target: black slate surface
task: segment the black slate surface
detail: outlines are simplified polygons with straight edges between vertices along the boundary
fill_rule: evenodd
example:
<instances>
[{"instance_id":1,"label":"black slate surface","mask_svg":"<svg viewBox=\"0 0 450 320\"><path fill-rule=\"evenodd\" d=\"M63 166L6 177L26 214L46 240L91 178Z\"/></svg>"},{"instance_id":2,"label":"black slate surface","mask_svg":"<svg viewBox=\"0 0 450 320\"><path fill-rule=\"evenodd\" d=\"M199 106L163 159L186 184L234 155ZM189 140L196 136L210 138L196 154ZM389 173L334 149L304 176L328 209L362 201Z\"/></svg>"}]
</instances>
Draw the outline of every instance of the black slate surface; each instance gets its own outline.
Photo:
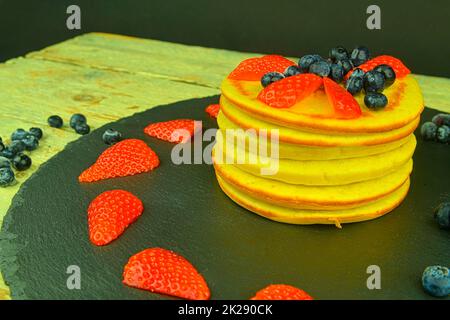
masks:
<instances>
[{"instance_id":1,"label":"black slate surface","mask_svg":"<svg viewBox=\"0 0 450 320\"><path fill-rule=\"evenodd\" d=\"M205 105L218 102L218 96L181 102L153 109L105 126L74 142L44 165L22 186L6 216L0 237L0 266L14 298L43 299L172 299L168 297L126 287L120 282L123 266L131 255L149 247L158 246L174 250L189 259L204 276L210 287L213 299L247 299L261 288L271 283L286 283L302 288L318 299L417 299L430 298L421 288L420 279L423 269L429 265L450 265L450 232L438 228L432 217L432 209L443 201L449 199L449 146L419 140L415 155L411 189L405 201L392 213L373 221L345 225L341 231L333 226L299 226L272 222L249 212L232 202L220 189L216 181L212 166L206 164L186 165L174 165L169 158L174 145L145 136L143 129L148 123L186 117L201 120L205 129L215 127L217 123L204 112ZM80 185L77 180L79 173L89 166L106 147L100 139L105 127L112 127L124 133L127 138L140 138L147 142L160 156L162 166L150 173ZM135 194L144 202L145 212L118 240L105 247L92 246L88 240L86 210L91 200L104 191L121 187ZM370 264L381 267L381 290L370 290L366 288L367 268ZM81 290L68 290L66 269L71 265L78 265L81 271ZM426 108L422 118L428 120L438 111Z\"/></svg>"}]
</instances>

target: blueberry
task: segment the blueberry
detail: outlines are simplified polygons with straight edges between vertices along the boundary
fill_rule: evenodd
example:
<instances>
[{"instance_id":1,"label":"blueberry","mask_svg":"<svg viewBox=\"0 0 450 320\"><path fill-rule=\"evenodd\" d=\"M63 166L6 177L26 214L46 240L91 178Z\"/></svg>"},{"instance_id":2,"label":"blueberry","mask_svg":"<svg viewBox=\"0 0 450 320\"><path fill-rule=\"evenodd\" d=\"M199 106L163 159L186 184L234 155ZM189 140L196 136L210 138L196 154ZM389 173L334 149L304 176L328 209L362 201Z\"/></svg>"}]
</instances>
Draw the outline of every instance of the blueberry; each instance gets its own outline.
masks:
<instances>
[{"instance_id":1,"label":"blueberry","mask_svg":"<svg viewBox=\"0 0 450 320\"><path fill-rule=\"evenodd\" d=\"M423 139L429 141L434 140L436 139L437 129L438 128L437 125L432 122L425 122L421 127L420 132Z\"/></svg>"},{"instance_id":2,"label":"blueberry","mask_svg":"<svg viewBox=\"0 0 450 320\"><path fill-rule=\"evenodd\" d=\"M384 88L385 80L384 76L381 72L375 71L372 70L365 73L363 78L364 80L364 90L367 92L382 92Z\"/></svg>"},{"instance_id":3,"label":"blueberry","mask_svg":"<svg viewBox=\"0 0 450 320\"><path fill-rule=\"evenodd\" d=\"M15 155L25 150L26 148L26 147L25 143L21 140L14 140L16 141L12 141L10 145L8 147L14 154Z\"/></svg>"},{"instance_id":4,"label":"blueberry","mask_svg":"<svg viewBox=\"0 0 450 320\"><path fill-rule=\"evenodd\" d=\"M353 95L354 95L358 93L362 90L363 86L363 78L361 77L355 76L351 76L346 82L345 89Z\"/></svg>"},{"instance_id":5,"label":"blueberry","mask_svg":"<svg viewBox=\"0 0 450 320\"><path fill-rule=\"evenodd\" d=\"M29 169L32 163L32 162L31 158L28 156L24 154L20 153L21 154L18 154L13 158L12 163L15 169L19 171L23 171Z\"/></svg>"},{"instance_id":6,"label":"blueberry","mask_svg":"<svg viewBox=\"0 0 450 320\"><path fill-rule=\"evenodd\" d=\"M0 152L0 156L3 157L10 159L12 159L15 155L16 153L11 150L10 147L6 147L3 151Z\"/></svg>"},{"instance_id":7,"label":"blueberry","mask_svg":"<svg viewBox=\"0 0 450 320\"><path fill-rule=\"evenodd\" d=\"M439 126L443 125L450 126L450 114L441 114L443 113L435 115L432 119L432 122Z\"/></svg>"},{"instance_id":8,"label":"blueberry","mask_svg":"<svg viewBox=\"0 0 450 320\"><path fill-rule=\"evenodd\" d=\"M38 148L39 144L39 140L33 135L29 134L25 139L21 140L25 145L25 149L28 151L32 151Z\"/></svg>"},{"instance_id":9,"label":"blueberry","mask_svg":"<svg viewBox=\"0 0 450 320\"><path fill-rule=\"evenodd\" d=\"M302 73L301 69L297 66L289 66L284 72L284 76L287 77L297 75Z\"/></svg>"},{"instance_id":10,"label":"blueberry","mask_svg":"<svg viewBox=\"0 0 450 320\"><path fill-rule=\"evenodd\" d=\"M368 48L367 48L363 46L359 46L352 50L352 52L350 58L354 66L358 66L362 64L368 60L370 56Z\"/></svg>"},{"instance_id":11,"label":"blueberry","mask_svg":"<svg viewBox=\"0 0 450 320\"><path fill-rule=\"evenodd\" d=\"M23 129L18 129L14 131L11 136L11 140L13 141L17 140L21 140L25 138L29 133Z\"/></svg>"},{"instance_id":12,"label":"blueberry","mask_svg":"<svg viewBox=\"0 0 450 320\"><path fill-rule=\"evenodd\" d=\"M42 129L35 127L33 127L29 129L29 133L34 136L39 140L43 137L43 133Z\"/></svg>"},{"instance_id":13,"label":"blueberry","mask_svg":"<svg viewBox=\"0 0 450 320\"><path fill-rule=\"evenodd\" d=\"M107 129L104 133L102 137L103 140L105 144L111 145L118 142L122 140L122 134L119 132L115 130L111 129Z\"/></svg>"},{"instance_id":14,"label":"blueberry","mask_svg":"<svg viewBox=\"0 0 450 320\"><path fill-rule=\"evenodd\" d=\"M442 143L449 143L450 141L450 127L445 125L443 125L439 127L438 126L436 135L437 141L438 141Z\"/></svg>"},{"instance_id":15,"label":"blueberry","mask_svg":"<svg viewBox=\"0 0 450 320\"><path fill-rule=\"evenodd\" d=\"M71 116L70 121L70 127L74 129L75 129L77 124L87 124L87 120L85 116L81 114L75 114Z\"/></svg>"},{"instance_id":16,"label":"blueberry","mask_svg":"<svg viewBox=\"0 0 450 320\"><path fill-rule=\"evenodd\" d=\"M261 83L263 87L265 87L272 83L282 79L286 77L281 73L279 72L268 72L270 73L266 73L261 79Z\"/></svg>"},{"instance_id":17,"label":"blueberry","mask_svg":"<svg viewBox=\"0 0 450 320\"><path fill-rule=\"evenodd\" d=\"M77 123L75 127L75 132L81 135L85 135L89 133L90 131L90 126L88 124L84 123Z\"/></svg>"},{"instance_id":18,"label":"blueberry","mask_svg":"<svg viewBox=\"0 0 450 320\"><path fill-rule=\"evenodd\" d=\"M340 60L336 63L342 66L344 70L344 74L348 73L353 67L351 60L347 59L342 59L344 60Z\"/></svg>"},{"instance_id":19,"label":"blueberry","mask_svg":"<svg viewBox=\"0 0 450 320\"><path fill-rule=\"evenodd\" d=\"M53 115L49 117L47 121L51 128L52 127L57 128L61 128L63 125L63 121L61 117L56 115Z\"/></svg>"},{"instance_id":20,"label":"blueberry","mask_svg":"<svg viewBox=\"0 0 450 320\"><path fill-rule=\"evenodd\" d=\"M425 291L429 294L436 297L447 297L450 293L450 271L447 267L441 266L428 266L424 271L422 277L422 284Z\"/></svg>"},{"instance_id":21,"label":"blueberry","mask_svg":"<svg viewBox=\"0 0 450 320\"><path fill-rule=\"evenodd\" d=\"M323 59L323 58L316 54L312 55L306 55L300 58L298 65L302 72L305 72L303 73L309 72L309 69L312 64L316 62L324 60Z\"/></svg>"},{"instance_id":22,"label":"blueberry","mask_svg":"<svg viewBox=\"0 0 450 320\"><path fill-rule=\"evenodd\" d=\"M309 72L323 77L327 77L330 73L331 69L329 63L323 60L319 61L314 63L310 65L309 70Z\"/></svg>"},{"instance_id":23,"label":"blueberry","mask_svg":"<svg viewBox=\"0 0 450 320\"><path fill-rule=\"evenodd\" d=\"M11 168L5 167L7 168L0 168L0 187L4 187L9 186L13 184L15 180L15 176L14 173Z\"/></svg>"},{"instance_id":24,"label":"blueberry","mask_svg":"<svg viewBox=\"0 0 450 320\"><path fill-rule=\"evenodd\" d=\"M434 217L437 222L441 228L446 229L450 229L450 202L447 202L443 203L436 209L434 213Z\"/></svg>"},{"instance_id":25,"label":"blueberry","mask_svg":"<svg viewBox=\"0 0 450 320\"><path fill-rule=\"evenodd\" d=\"M376 92L368 92L365 97L364 100L365 105L370 109L379 109L383 108L387 105L388 101L386 96L384 94Z\"/></svg>"},{"instance_id":26,"label":"blueberry","mask_svg":"<svg viewBox=\"0 0 450 320\"><path fill-rule=\"evenodd\" d=\"M4 157L1 157L0 155L0 168L9 168L11 167L11 163L9 159Z\"/></svg>"},{"instance_id":27,"label":"blueberry","mask_svg":"<svg viewBox=\"0 0 450 320\"><path fill-rule=\"evenodd\" d=\"M5 148L5 146L1 140L0 142L0 152L2 152Z\"/></svg>"},{"instance_id":28,"label":"blueberry","mask_svg":"<svg viewBox=\"0 0 450 320\"><path fill-rule=\"evenodd\" d=\"M331 49L329 53L329 58L334 62L342 60L347 59L349 58L348 51L342 46L338 46L336 47Z\"/></svg>"},{"instance_id":29,"label":"blueberry","mask_svg":"<svg viewBox=\"0 0 450 320\"><path fill-rule=\"evenodd\" d=\"M342 81L344 74L344 70L342 66L338 64L331 64L330 69L330 76L334 81L339 83L340 82Z\"/></svg>"},{"instance_id":30,"label":"blueberry","mask_svg":"<svg viewBox=\"0 0 450 320\"><path fill-rule=\"evenodd\" d=\"M390 86L395 82L396 76L395 72L394 71L391 66L384 64L380 65L379 65L372 70L379 72L380 72L384 75L385 81L385 87L389 87Z\"/></svg>"},{"instance_id":31,"label":"blueberry","mask_svg":"<svg viewBox=\"0 0 450 320\"><path fill-rule=\"evenodd\" d=\"M355 68L351 74L350 78L351 77L359 77L363 78L365 74L365 73L362 69L358 68Z\"/></svg>"}]
</instances>

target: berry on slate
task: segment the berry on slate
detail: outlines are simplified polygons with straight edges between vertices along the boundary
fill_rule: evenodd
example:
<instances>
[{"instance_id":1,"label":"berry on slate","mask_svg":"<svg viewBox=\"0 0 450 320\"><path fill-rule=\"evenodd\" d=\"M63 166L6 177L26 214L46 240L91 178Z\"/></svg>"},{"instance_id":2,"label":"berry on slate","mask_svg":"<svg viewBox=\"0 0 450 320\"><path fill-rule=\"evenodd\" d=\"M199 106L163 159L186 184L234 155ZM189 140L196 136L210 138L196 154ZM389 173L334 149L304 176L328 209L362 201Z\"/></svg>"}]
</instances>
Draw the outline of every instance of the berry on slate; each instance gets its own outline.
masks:
<instances>
[{"instance_id":1,"label":"berry on slate","mask_svg":"<svg viewBox=\"0 0 450 320\"><path fill-rule=\"evenodd\" d=\"M26 145L24 141L22 140L15 140L11 142L11 143L8 147L14 155L15 155L26 150Z\"/></svg>"},{"instance_id":2,"label":"berry on slate","mask_svg":"<svg viewBox=\"0 0 450 320\"><path fill-rule=\"evenodd\" d=\"M447 202L443 203L437 207L434 213L434 217L437 222L441 228L446 229L450 229L450 202Z\"/></svg>"},{"instance_id":3,"label":"berry on slate","mask_svg":"<svg viewBox=\"0 0 450 320\"><path fill-rule=\"evenodd\" d=\"M376 71L372 70L365 73L363 78L364 80L364 89L366 93L369 92L382 92L384 88L385 80L383 73Z\"/></svg>"},{"instance_id":4,"label":"berry on slate","mask_svg":"<svg viewBox=\"0 0 450 320\"><path fill-rule=\"evenodd\" d=\"M435 115L432 119L433 124L434 123L438 126L447 125L445 126L450 126L450 114L441 114L443 113Z\"/></svg>"},{"instance_id":5,"label":"berry on slate","mask_svg":"<svg viewBox=\"0 0 450 320\"><path fill-rule=\"evenodd\" d=\"M342 59L344 60L340 60L336 63L342 66L344 70L344 74L346 74L353 68L353 64L352 64L351 60L347 59Z\"/></svg>"},{"instance_id":6,"label":"berry on slate","mask_svg":"<svg viewBox=\"0 0 450 320\"><path fill-rule=\"evenodd\" d=\"M295 287L289 285L279 284L274 284L266 287L257 292L255 296L250 300L314 300L311 296L304 291Z\"/></svg>"},{"instance_id":7,"label":"berry on slate","mask_svg":"<svg viewBox=\"0 0 450 320\"><path fill-rule=\"evenodd\" d=\"M441 125L443 126L438 127L437 131L436 136L437 141L443 143L449 143L450 141L450 127L446 125Z\"/></svg>"},{"instance_id":8,"label":"berry on slate","mask_svg":"<svg viewBox=\"0 0 450 320\"><path fill-rule=\"evenodd\" d=\"M210 291L205 280L202 276L188 260L172 251L160 248L151 248L142 251L132 256L124 267L123 278L123 283L129 286L153 292L191 300L208 300L210 297Z\"/></svg>"},{"instance_id":9,"label":"berry on slate","mask_svg":"<svg viewBox=\"0 0 450 320\"><path fill-rule=\"evenodd\" d=\"M370 56L368 48L367 48L363 46L359 46L354 49L353 50L351 53L350 58L352 62L355 67L360 65L367 61L368 60Z\"/></svg>"},{"instance_id":10,"label":"berry on slate","mask_svg":"<svg viewBox=\"0 0 450 320\"><path fill-rule=\"evenodd\" d=\"M82 123L80 122L75 125L75 131L76 133L81 135L85 135L90 133L90 126L86 123Z\"/></svg>"},{"instance_id":11,"label":"berry on slate","mask_svg":"<svg viewBox=\"0 0 450 320\"><path fill-rule=\"evenodd\" d=\"M122 135L119 131L112 129L108 129L103 133L102 137L102 141L103 140L105 144L112 145L122 140Z\"/></svg>"},{"instance_id":12,"label":"berry on slate","mask_svg":"<svg viewBox=\"0 0 450 320\"><path fill-rule=\"evenodd\" d=\"M346 49L342 46L338 46L336 47L331 49L329 55L329 59L330 57L331 61L335 62L349 58L349 55Z\"/></svg>"},{"instance_id":13,"label":"berry on slate","mask_svg":"<svg viewBox=\"0 0 450 320\"><path fill-rule=\"evenodd\" d=\"M425 122L421 127L420 132L423 139L427 141L431 141L436 139L437 129L438 128L436 124L432 122Z\"/></svg>"},{"instance_id":14,"label":"berry on slate","mask_svg":"<svg viewBox=\"0 0 450 320\"><path fill-rule=\"evenodd\" d=\"M121 190L113 190L104 192L95 198L90 204L88 208L88 214L89 236L91 242L98 246L103 246L118 238L125 230L132 223L142 214L144 208L141 200L129 192Z\"/></svg>"},{"instance_id":15,"label":"berry on slate","mask_svg":"<svg viewBox=\"0 0 450 320\"><path fill-rule=\"evenodd\" d=\"M442 266L428 266L424 271L422 277L422 284L425 291L429 294L436 297L447 297L450 293L450 272L449 268Z\"/></svg>"},{"instance_id":16,"label":"berry on slate","mask_svg":"<svg viewBox=\"0 0 450 320\"><path fill-rule=\"evenodd\" d=\"M267 87L270 84L277 81L282 79L285 78L284 74L279 72L268 72L270 73L266 73L261 79L261 83L263 87Z\"/></svg>"},{"instance_id":17,"label":"berry on slate","mask_svg":"<svg viewBox=\"0 0 450 320\"><path fill-rule=\"evenodd\" d=\"M33 127L29 129L29 134L33 135L34 136L39 140L43 137L43 133L42 129L35 127Z\"/></svg>"},{"instance_id":18,"label":"berry on slate","mask_svg":"<svg viewBox=\"0 0 450 320\"><path fill-rule=\"evenodd\" d=\"M39 145L39 140L33 135L29 134L22 140L20 140L24 143L26 151L32 151L36 149Z\"/></svg>"},{"instance_id":19,"label":"berry on slate","mask_svg":"<svg viewBox=\"0 0 450 320\"><path fill-rule=\"evenodd\" d=\"M383 74L385 79L385 87L389 87L390 86L395 82L396 76L396 75L393 69L389 65L385 64L381 64L374 68L373 71L379 72Z\"/></svg>"},{"instance_id":20,"label":"berry on slate","mask_svg":"<svg viewBox=\"0 0 450 320\"><path fill-rule=\"evenodd\" d=\"M11 136L11 140L13 141L17 140L21 140L25 138L29 133L23 129L18 129L14 131Z\"/></svg>"},{"instance_id":21,"label":"berry on slate","mask_svg":"<svg viewBox=\"0 0 450 320\"><path fill-rule=\"evenodd\" d=\"M0 168L9 168L11 167L11 163L9 159L4 157L1 157L0 155Z\"/></svg>"},{"instance_id":22,"label":"berry on slate","mask_svg":"<svg viewBox=\"0 0 450 320\"><path fill-rule=\"evenodd\" d=\"M0 187L6 187L12 185L15 181L15 177L14 173L10 167L2 167L4 168L0 168Z\"/></svg>"},{"instance_id":23,"label":"berry on slate","mask_svg":"<svg viewBox=\"0 0 450 320\"><path fill-rule=\"evenodd\" d=\"M21 171L27 170L31 166L32 162L31 158L25 154L19 153L13 158L12 162L13 166L16 170Z\"/></svg>"},{"instance_id":24,"label":"berry on slate","mask_svg":"<svg viewBox=\"0 0 450 320\"><path fill-rule=\"evenodd\" d=\"M63 121L61 117L56 115L53 115L49 117L47 121L51 128L52 127L57 128L61 128L63 125Z\"/></svg>"},{"instance_id":25,"label":"berry on slate","mask_svg":"<svg viewBox=\"0 0 450 320\"><path fill-rule=\"evenodd\" d=\"M312 73L323 77L327 77L330 73L331 69L329 63L326 61L323 60L315 62L309 66L309 73Z\"/></svg>"},{"instance_id":26,"label":"berry on slate","mask_svg":"<svg viewBox=\"0 0 450 320\"><path fill-rule=\"evenodd\" d=\"M301 69L298 66L294 65L292 66L287 67L283 74L284 74L285 78L286 77L297 75L302 73Z\"/></svg>"},{"instance_id":27,"label":"berry on slate","mask_svg":"<svg viewBox=\"0 0 450 320\"><path fill-rule=\"evenodd\" d=\"M254 58L247 59L243 61L232 71L228 77L229 79L238 80L259 81L263 75L269 72L278 72L282 73L288 67L295 64L293 62L281 56L277 55L267 55L262 57Z\"/></svg>"},{"instance_id":28,"label":"berry on slate","mask_svg":"<svg viewBox=\"0 0 450 320\"><path fill-rule=\"evenodd\" d=\"M195 133L200 130L200 126L197 126L194 120L188 119L179 119L163 122L153 123L147 126L144 131L147 135L166 141L176 143L183 143L188 142Z\"/></svg>"},{"instance_id":29,"label":"berry on slate","mask_svg":"<svg viewBox=\"0 0 450 320\"><path fill-rule=\"evenodd\" d=\"M211 117L216 118L217 118L218 114L220 110L220 104L210 104L205 110Z\"/></svg>"},{"instance_id":30,"label":"berry on slate","mask_svg":"<svg viewBox=\"0 0 450 320\"><path fill-rule=\"evenodd\" d=\"M302 72L305 73L309 72L309 69L312 64L323 60L323 58L316 54L312 54L314 55L306 55L300 58L298 64L299 67Z\"/></svg>"},{"instance_id":31,"label":"berry on slate","mask_svg":"<svg viewBox=\"0 0 450 320\"><path fill-rule=\"evenodd\" d=\"M360 117L361 111L360 107L358 103L350 93L338 84L332 80L328 78L323 78L324 88L330 103L334 108L336 115L340 118L348 119Z\"/></svg>"},{"instance_id":32,"label":"berry on slate","mask_svg":"<svg viewBox=\"0 0 450 320\"><path fill-rule=\"evenodd\" d=\"M342 81L343 80L344 72L342 65L332 63L330 67L330 75L329 75L331 79L338 83Z\"/></svg>"},{"instance_id":33,"label":"berry on slate","mask_svg":"<svg viewBox=\"0 0 450 320\"><path fill-rule=\"evenodd\" d=\"M375 110L383 108L388 104L388 100L386 96L384 94L376 92L367 92L364 98L364 102L366 106L370 109L374 109Z\"/></svg>"},{"instance_id":34,"label":"berry on slate","mask_svg":"<svg viewBox=\"0 0 450 320\"><path fill-rule=\"evenodd\" d=\"M69 124L71 128L76 129L77 124L87 124L87 120L85 116L82 114L73 114L70 119L70 120Z\"/></svg>"}]
</instances>

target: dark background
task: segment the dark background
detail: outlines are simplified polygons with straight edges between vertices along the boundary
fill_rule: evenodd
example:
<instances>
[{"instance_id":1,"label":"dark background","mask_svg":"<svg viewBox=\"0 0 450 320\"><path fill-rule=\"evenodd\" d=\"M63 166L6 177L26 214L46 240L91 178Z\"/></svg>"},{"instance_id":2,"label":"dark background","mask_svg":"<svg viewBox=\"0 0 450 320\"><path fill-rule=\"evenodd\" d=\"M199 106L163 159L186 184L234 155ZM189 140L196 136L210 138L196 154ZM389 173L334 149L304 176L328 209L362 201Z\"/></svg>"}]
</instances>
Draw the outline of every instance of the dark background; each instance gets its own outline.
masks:
<instances>
[{"instance_id":1,"label":"dark background","mask_svg":"<svg viewBox=\"0 0 450 320\"><path fill-rule=\"evenodd\" d=\"M266 53L277 53L296 57L315 52L326 55L330 47L340 44L350 48L358 44L365 44L375 54L386 53L399 57L416 73L450 77L450 43L449 39L450 25L450 0L432 1L389 1L357 0L347 1L261 0L257 1L181 0L87 0L83 1L69 0L42 0L36 1L0 0L0 62L87 32L101 31L203 46ZM80 5L82 14L82 31L73 31L66 29L66 8L71 4ZM367 30L366 25L366 9L371 3L381 6L381 30Z\"/></svg>"}]
</instances>

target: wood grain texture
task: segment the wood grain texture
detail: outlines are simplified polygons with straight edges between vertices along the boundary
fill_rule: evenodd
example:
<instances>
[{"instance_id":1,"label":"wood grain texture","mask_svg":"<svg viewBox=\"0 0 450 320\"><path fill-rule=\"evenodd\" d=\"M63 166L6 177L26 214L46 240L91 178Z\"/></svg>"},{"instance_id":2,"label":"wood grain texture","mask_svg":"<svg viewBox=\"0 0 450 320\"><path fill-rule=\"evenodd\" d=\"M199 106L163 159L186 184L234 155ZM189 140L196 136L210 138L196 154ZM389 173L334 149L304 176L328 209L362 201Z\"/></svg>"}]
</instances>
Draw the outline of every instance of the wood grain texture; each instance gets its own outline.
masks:
<instances>
[{"instance_id":1,"label":"wood grain texture","mask_svg":"<svg viewBox=\"0 0 450 320\"><path fill-rule=\"evenodd\" d=\"M87 116L92 129L126 116L160 105L182 100L218 94L221 81L241 60L258 54L243 53L224 50L198 47L101 33L89 33L29 54L25 57L10 60L0 65L0 111L2 123L0 127L0 134L8 144L9 134L17 128L28 129L33 126L38 126L44 129L45 136L42 140L40 148L32 153L33 164L31 169L17 174L18 183L14 186L0 190L0 224L19 186L43 163L55 154L63 149L68 142L75 140L79 137L66 125L63 130L47 127L46 120L49 115L56 114L62 116L67 123L71 114L80 112ZM450 79L416 75L423 91L426 105L445 111L450 113ZM7 297L7 289L0 277L0 299Z\"/></svg>"}]
</instances>

